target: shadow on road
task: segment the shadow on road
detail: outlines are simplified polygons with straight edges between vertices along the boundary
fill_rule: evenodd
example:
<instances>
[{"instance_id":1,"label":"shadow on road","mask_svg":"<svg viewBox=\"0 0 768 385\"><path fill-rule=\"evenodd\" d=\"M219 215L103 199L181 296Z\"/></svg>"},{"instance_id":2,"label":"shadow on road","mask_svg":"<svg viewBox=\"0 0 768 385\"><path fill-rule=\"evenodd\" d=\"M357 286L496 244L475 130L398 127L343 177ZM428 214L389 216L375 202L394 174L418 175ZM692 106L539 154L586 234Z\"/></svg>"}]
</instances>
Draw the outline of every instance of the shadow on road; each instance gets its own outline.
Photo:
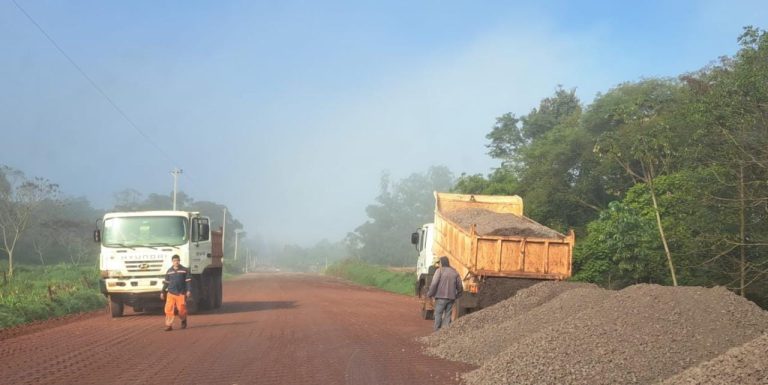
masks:
<instances>
[{"instance_id":1,"label":"shadow on road","mask_svg":"<svg viewBox=\"0 0 768 385\"><path fill-rule=\"evenodd\" d=\"M295 301L249 301L245 302L241 301L237 301L233 302L223 302L221 308L212 311L211 313L225 314L232 313L239 313L257 311L283 309L292 309L296 307Z\"/></svg>"}]
</instances>

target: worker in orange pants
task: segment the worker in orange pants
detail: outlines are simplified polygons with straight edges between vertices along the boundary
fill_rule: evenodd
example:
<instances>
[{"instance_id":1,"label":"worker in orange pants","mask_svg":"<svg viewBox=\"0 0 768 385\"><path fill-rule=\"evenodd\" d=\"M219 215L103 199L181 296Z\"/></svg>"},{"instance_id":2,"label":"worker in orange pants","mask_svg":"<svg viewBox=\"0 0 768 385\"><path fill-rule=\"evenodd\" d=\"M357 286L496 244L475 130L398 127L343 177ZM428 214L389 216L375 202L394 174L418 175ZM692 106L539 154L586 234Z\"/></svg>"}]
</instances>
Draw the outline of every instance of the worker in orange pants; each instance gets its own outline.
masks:
<instances>
[{"instance_id":1,"label":"worker in orange pants","mask_svg":"<svg viewBox=\"0 0 768 385\"><path fill-rule=\"evenodd\" d=\"M166 301L164 310L165 312L165 331L171 331L174 320L175 320L174 309L176 309L181 320L181 329L187 328L187 318L186 299L190 297L191 293L191 277L187 268L180 264L180 258L177 254L172 256L172 267L167 271L160 297Z\"/></svg>"}]
</instances>

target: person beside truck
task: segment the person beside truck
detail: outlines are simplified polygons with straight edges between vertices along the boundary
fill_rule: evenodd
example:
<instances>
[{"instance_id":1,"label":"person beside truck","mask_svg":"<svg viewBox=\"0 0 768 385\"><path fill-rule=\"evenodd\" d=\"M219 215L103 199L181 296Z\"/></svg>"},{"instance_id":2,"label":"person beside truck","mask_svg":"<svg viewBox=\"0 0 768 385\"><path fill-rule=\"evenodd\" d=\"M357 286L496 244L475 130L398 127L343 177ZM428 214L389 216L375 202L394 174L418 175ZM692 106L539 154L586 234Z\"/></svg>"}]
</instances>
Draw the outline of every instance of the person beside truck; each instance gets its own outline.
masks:
<instances>
[{"instance_id":1,"label":"person beside truck","mask_svg":"<svg viewBox=\"0 0 768 385\"><path fill-rule=\"evenodd\" d=\"M190 297L191 293L191 277L187 268L180 264L180 259L179 255L172 255L172 265L166 273L163 283L163 288L160 294L160 298L166 300L164 309L165 315L165 331L171 331L173 323L175 318L174 309L176 309L181 320L181 328L186 330L187 324L187 314L186 299Z\"/></svg>"},{"instance_id":2,"label":"person beside truck","mask_svg":"<svg viewBox=\"0 0 768 385\"><path fill-rule=\"evenodd\" d=\"M453 305L456 299L463 291L463 285L460 277L456 270L451 267L447 256L442 256L439 260L440 266L436 271L432 279L427 296L435 299L434 318L434 332L445 326L449 326L451 322L451 313Z\"/></svg>"}]
</instances>

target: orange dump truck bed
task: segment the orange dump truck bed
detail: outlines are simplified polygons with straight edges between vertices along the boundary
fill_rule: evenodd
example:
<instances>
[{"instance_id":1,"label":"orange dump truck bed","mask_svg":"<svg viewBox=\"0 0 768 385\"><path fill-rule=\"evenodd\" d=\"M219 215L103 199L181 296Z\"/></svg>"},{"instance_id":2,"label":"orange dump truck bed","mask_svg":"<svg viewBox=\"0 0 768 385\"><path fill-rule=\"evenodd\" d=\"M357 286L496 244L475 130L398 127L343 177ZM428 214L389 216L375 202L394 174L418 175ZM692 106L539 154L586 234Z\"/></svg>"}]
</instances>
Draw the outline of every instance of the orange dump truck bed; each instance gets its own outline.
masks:
<instances>
[{"instance_id":1,"label":"orange dump truck bed","mask_svg":"<svg viewBox=\"0 0 768 385\"><path fill-rule=\"evenodd\" d=\"M523 216L523 202L519 196L490 196L441 193L435 192L436 205L435 216L435 230L433 247L435 255L448 255L452 265L464 279L465 291L477 292L480 281L486 277L501 277L561 280L570 277L572 273L572 252L575 240L573 230L564 235Z\"/></svg>"}]
</instances>

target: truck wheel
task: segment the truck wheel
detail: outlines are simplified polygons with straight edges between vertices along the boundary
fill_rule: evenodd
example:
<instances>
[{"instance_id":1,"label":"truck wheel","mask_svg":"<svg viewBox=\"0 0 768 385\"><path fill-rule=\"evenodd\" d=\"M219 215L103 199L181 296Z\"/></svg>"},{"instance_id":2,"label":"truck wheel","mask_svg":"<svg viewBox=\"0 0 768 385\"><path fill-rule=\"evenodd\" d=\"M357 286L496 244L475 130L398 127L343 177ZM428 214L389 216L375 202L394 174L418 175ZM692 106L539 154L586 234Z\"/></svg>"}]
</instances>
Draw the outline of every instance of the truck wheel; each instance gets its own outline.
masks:
<instances>
[{"instance_id":1,"label":"truck wheel","mask_svg":"<svg viewBox=\"0 0 768 385\"><path fill-rule=\"evenodd\" d=\"M123 315L124 310L124 306L123 302L118 299L117 299L112 296L110 296L110 301L109 305L110 309L111 317L115 318L122 317Z\"/></svg>"},{"instance_id":2,"label":"truck wheel","mask_svg":"<svg viewBox=\"0 0 768 385\"><path fill-rule=\"evenodd\" d=\"M197 300L198 300L193 293L193 295L189 298L187 298L186 305L188 313L197 313L199 308Z\"/></svg>"},{"instance_id":3,"label":"truck wheel","mask_svg":"<svg viewBox=\"0 0 768 385\"><path fill-rule=\"evenodd\" d=\"M214 289L215 293L214 298L214 308L220 308L222 304L222 279L221 275L217 275L213 277L214 279Z\"/></svg>"},{"instance_id":4,"label":"truck wheel","mask_svg":"<svg viewBox=\"0 0 768 385\"><path fill-rule=\"evenodd\" d=\"M201 287L202 281L200 275L192 275L192 284L191 293L190 297L186 299L186 306L189 313L196 313L201 308L202 294L203 291Z\"/></svg>"},{"instance_id":5,"label":"truck wheel","mask_svg":"<svg viewBox=\"0 0 768 385\"><path fill-rule=\"evenodd\" d=\"M209 275L204 279L205 281L206 290L206 295L203 299L201 303L201 308L204 310L208 310L214 307L215 288L214 281L214 277Z\"/></svg>"},{"instance_id":6,"label":"truck wheel","mask_svg":"<svg viewBox=\"0 0 768 385\"><path fill-rule=\"evenodd\" d=\"M427 296L428 284L423 284L420 289L420 296L422 300L421 303L422 306L421 311L421 315L422 319L426 320L430 320L434 319L434 309L428 309L427 304L430 300Z\"/></svg>"}]
</instances>

